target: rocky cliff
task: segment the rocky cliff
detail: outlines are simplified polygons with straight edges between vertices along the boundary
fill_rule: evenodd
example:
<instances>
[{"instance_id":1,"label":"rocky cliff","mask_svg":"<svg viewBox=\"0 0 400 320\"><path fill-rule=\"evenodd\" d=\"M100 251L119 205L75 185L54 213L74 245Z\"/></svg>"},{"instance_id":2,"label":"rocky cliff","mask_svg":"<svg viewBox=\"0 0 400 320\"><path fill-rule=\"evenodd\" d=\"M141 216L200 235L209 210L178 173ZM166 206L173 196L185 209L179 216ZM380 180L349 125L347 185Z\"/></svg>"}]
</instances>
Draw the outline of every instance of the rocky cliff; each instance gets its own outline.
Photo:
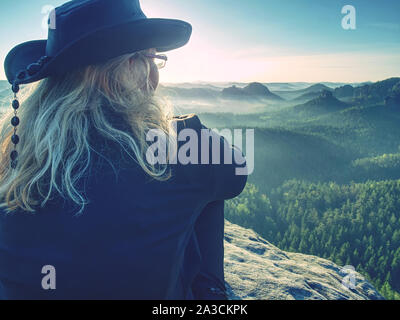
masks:
<instances>
[{"instance_id":1,"label":"rocky cliff","mask_svg":"<svg viewBox=\"0 0 400 320\"><path fill-rule=\"evenodd\" d=\"M325 300L354 299L358 300L371 299L384 299L369 282L365 280L363 276L356 272L350 275L342 270L342 268L327 260L313 256L303 254L284 252L266 241L253 231L230 223L225 221L225 278L230 299L259 300ZM353 279L354 288L349 285L345 286L341 283L345 277Z\"/></svg>"}]
</instances>

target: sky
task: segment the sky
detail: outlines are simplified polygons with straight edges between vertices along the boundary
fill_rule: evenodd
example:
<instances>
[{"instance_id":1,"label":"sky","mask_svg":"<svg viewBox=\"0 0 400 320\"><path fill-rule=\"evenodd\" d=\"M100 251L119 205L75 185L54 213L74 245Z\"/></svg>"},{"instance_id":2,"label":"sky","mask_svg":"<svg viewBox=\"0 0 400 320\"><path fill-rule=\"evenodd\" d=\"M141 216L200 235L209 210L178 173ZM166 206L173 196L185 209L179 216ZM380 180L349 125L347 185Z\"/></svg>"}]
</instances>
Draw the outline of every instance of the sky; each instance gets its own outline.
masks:
<instances>
[{"instance_id":1,"label":"sky","mask_svg":"<svg viewBox=\"0 0 400 320\"><path fill-rule=\"evenodd\" d=\"M148 18L171 18L185 20L193 26L192 36L188 44L181 48L167 53L169 59L166 67L160 71L161 82L176 83L201 81L210 82L320 82L324 81L339 82L353 82L376 81L400 75L400 0L247 0L141 0L141 6ZM57 7L66 1L58 0L0 0L0 58L2 62L10 49L21 42L47 38L46 15L51 7ZM343 29L342 20L347 14L342 14L342 9L346 4L355 8L355 29ZM3 63L0 63L0 81L5 79Z\"/></svg>"}]
</instances>

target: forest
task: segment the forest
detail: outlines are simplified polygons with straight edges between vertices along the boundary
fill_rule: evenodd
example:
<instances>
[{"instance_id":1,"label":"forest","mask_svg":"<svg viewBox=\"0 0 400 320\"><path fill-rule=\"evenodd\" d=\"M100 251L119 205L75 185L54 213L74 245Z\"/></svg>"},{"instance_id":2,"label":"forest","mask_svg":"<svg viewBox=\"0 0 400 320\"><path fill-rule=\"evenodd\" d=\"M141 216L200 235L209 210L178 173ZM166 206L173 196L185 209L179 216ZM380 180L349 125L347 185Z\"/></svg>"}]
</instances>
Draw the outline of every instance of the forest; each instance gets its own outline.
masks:
<instances>
[{"instance_id":1,"label":"forest","mask_svg":"<svg viewBox=\"0 0 400 320\"><path fill-rule=\"evenodd\" d=\"M348 85L336 88L325 87L314 92L304 92L298 97L293 99L293 94L277 107L267 107L262 112L246 113L206 112L200 115L201 120L210 128L255 128L255 169L243 193L238 197L226 203L226 217L229 221L254 230L280 249L314 255L329 259L342 266L351 265L373 283L386 299L400 299L400 98L400 77L383 81L354 87ZM298 101L309 98L305 103Z\"/></svg>"}]
</instances>

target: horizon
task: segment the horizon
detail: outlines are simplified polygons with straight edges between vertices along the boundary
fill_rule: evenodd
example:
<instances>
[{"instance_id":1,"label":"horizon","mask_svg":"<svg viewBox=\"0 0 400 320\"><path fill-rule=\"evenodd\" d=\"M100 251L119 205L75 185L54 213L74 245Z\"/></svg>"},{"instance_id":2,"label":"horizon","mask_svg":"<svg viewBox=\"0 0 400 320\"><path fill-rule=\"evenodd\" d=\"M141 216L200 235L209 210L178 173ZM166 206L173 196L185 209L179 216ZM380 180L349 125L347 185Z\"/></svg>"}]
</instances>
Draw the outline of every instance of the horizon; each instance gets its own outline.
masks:
<instances>
[{"instance_id":1,"label":"horizon","mask_svg":"<svg viewBox=\"0 0 400 320\"><path fill-rule=\"evenodd\" d=\"M370 80L358 82L330 81L318 81L314 82L302 81L276 81L278 82L250 81L246 82L246 81L240 82L242 81L210 81L198 80L178 82L172 82L160 81L159 85L183 85L187 84L194 85L192 84L205 85L230 85L241 84L260 83L264 85L295 84L300 84L309 85L320 84L343 85L355 85L372 84L378 82L384 81L393 78L400 78L400 74L399 76L394 76L383 79L380 79L376 81L370 81ZM7 79L0 79L0 82L8 82Z\"/></svg>"},{"instance_id":2,"label":"horizon","mask_svg":"<svg viewBox=\"0 0 400 320\"><path fill-rule=\"evenodd\" d=\"M374 82L394 77L400 76L400 1L383 0L378 3L359 0L346 1L337 0L322 4L316 0L309 1L297 0L289 3L276 0L255 1L249 4L238 1L222 0L216 3L206 0L201 2L174 0L164 3L154 0L141 0L141 6L148 18L156 17L182 19L192 24L193 28L192 38L187 45L182 48L166 53L169 58L166 68L160 71L160 83L172 84L193 83L199 82L214 83L236 82L241 83L259 82L264 83L327 83L331 82L350 83ZM56 7L65 2L61 0L24 0L17 3L7 0L3 0L0 5L1 26L0 31L0 55L3 61L9 50L14 46L25 41L47 38L47 31L42 25L50 6ZM342 26L342 7L348 4L353 5L356 10L356 30L345 30ZM0 67L0 80L6 80L1 62ZM10 37L10 29L14 30Z\"/></svg>"}]
</instances>

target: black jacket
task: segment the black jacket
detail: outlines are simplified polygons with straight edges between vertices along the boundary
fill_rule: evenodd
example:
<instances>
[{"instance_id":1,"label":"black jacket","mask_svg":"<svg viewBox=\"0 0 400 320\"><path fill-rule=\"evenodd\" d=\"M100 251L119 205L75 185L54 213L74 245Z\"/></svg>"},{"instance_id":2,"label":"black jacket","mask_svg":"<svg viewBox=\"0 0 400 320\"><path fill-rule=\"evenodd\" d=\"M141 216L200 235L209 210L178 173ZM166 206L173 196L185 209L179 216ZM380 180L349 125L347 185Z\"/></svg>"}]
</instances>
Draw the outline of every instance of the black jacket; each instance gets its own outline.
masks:
<instances>
[{"instance_id":1,"label":"black jacket","mask_svg":"<svg viewBox=\"0 0 400 320\"><path fill-rule=\"evenodd\" d=\"M0 210L0 299L185 299L191 299L190 286L202 260L197 249L197 240L193 232L197 218L210 203L220 203L239 194L245 186L247 177L235 174L236 164L194 165L171 165L172 177L164 183L150 178L141 167L126 156L119 146L106 142L101 154L108 155L112 165L97 153L93 153L93 163L86 178L82 178L81 185L89 202L81 216L75 216L77 208L61 198L55 198L34 214L22 212L6 215ZM41 283L44 276L41 272L44 265L54 266L56 271L56 290L43 290ZM177 119L178 133L185 128L193 128L200 135L200 130L205 128L196 115ZM241 152L231 149L235 153Z\"/></svg>"}]
</instances>

